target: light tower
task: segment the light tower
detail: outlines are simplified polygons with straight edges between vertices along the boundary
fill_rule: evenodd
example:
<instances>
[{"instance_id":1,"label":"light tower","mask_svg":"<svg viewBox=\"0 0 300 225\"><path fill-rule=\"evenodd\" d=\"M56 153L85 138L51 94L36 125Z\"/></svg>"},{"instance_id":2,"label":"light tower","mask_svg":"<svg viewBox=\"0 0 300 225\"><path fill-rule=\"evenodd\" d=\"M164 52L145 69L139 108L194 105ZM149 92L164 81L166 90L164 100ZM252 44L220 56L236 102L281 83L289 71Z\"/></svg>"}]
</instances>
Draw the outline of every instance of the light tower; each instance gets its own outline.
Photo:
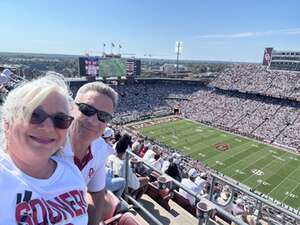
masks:
<instances>
[{"instance_id":1,"label":"light tower","mask_svg":"<svg viewBox=\"0 0 300 225\"><path fill-rule=\"evenodd\" d=\"M178 69L179 63L178 65L179 61L179 56L182 52L183 46L183 42L181 41L176 41L175 48L175 52L177 55L176 70L176 74L178 74Z\"/></svg>"}]
</instances>

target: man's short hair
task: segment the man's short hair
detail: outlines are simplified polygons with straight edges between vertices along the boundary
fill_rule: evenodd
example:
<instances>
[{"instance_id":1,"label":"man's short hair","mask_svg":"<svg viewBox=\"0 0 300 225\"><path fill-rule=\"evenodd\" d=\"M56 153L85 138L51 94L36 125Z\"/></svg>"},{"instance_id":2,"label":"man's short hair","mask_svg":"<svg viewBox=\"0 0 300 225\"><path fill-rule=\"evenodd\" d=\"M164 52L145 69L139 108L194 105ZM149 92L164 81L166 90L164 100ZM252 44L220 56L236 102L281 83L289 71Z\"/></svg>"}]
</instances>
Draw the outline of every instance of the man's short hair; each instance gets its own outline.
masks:
<instances>
[{"instance_id":1,"label":"man's short hair","mask_svg":"<svg viewBox=\"0 0 300 225\"><path fill-rule=\"evenodd\" d=\"M118 94L114 89L107 85L101 82L95 81L97 82L92 82L85 84L79 88L79 89L76 95L75 100L80 95L82 95L88 92L89 91L94 91L101 94L105 95L111 99L112 100L114 109L116 108L118 101Z\"/></svg>"}]
</instances>

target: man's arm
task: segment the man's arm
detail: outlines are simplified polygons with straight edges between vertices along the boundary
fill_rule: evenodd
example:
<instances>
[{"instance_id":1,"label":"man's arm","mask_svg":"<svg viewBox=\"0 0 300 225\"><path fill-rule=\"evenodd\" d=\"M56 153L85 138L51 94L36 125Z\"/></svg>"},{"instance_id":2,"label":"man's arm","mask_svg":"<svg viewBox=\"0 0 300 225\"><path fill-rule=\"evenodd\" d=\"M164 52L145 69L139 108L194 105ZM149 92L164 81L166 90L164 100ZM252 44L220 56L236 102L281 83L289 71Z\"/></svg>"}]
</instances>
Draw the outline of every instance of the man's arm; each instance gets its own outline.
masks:
<instances>
[{"instance_id":1,"label":"man's arm","mask_svg":"<svg viewBox=\"0 0 300 225\"><path fill-rule=\"evenodd\" d=\"M100 190L102 191L96 192L88 192L88 216L89 220L88 221L88 225L99 225L100 222L103 221L103 216L105 200L104 197L105 193L105 189Z\"/></svg>"},{"instance_id":2,"label":"man's arm","mask_svg":"<svg viewBox=\"0 0 300 225\"><path fill-rule=\"evenodd\" d=\"M103 216L105 200L104 196L105 194L105 181L106 177L105 170L105 164L103 163L94 173L92 178L88 184L88 207L89 225L99 225L99 222L103 221Z\"/></svg>"}]
</instances>

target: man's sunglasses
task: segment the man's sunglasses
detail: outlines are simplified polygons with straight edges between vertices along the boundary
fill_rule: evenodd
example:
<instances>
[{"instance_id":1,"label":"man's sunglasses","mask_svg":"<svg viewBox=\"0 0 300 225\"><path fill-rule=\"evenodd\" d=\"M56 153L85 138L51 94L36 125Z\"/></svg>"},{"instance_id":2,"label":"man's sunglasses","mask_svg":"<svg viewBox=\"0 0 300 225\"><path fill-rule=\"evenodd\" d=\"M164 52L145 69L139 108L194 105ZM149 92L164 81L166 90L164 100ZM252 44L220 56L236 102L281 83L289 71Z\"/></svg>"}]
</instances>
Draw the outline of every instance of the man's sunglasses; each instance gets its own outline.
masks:
<instances>
[{"instance_id":1,"label":"man's sunglasses","mask_svg":"<svg viewBox=\"0 0 300 225\"><path fill-rule=\"evenodd\" d=\"M107 123L111 121L112 119L112 115L108 113L97 109L90 105L83 103L76 103L76 104L78 107L80 112L86 116L88 116L89 117L94 115L97 114L97 117L100 122Z\"/></svg>"},{"instance_id":2,"label":"man's sunglasses","mask_svg":"<svg viewBox=\"0 0 300 225\"><path fill-rule=\"evenodd\" d=\"M39 108L36 108L32 113L30 121L31 124L40 124L44 122L48 117L52 120L54 127L60 129L65 129L69 128L74 118L73 117L61 112L58 112L51 115L47 114L43 109Z\"/></svg>"}]
</instances>

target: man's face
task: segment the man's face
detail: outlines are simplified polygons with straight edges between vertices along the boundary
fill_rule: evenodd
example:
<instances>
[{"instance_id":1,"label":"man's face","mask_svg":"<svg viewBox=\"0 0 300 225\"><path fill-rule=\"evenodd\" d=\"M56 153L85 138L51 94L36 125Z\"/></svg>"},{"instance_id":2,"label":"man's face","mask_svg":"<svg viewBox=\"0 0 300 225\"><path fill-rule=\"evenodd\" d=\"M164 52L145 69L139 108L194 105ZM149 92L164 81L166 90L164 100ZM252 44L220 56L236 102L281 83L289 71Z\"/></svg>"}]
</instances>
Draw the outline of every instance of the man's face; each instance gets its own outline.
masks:
<instances>
[{"instance_id":1,"label":"man's face","mask_svg":"<svg viewBox=\"0 0 300 225\"><path fill-rule=\"evenodd\" d=\"M77 105L75 105L72 111L74 117L73 126L75 130L82 140L89 142L91 142L101 136L107 124L98 120L97 113L89 117L83 114L79 109ZM107 96L103 94L93 91L89 91L84 94L76 96L75 103L84 103L94 107L95 109L103 111L108 113L112 115L114 109L112 100Z\"/></svg>"}]
</instances>

